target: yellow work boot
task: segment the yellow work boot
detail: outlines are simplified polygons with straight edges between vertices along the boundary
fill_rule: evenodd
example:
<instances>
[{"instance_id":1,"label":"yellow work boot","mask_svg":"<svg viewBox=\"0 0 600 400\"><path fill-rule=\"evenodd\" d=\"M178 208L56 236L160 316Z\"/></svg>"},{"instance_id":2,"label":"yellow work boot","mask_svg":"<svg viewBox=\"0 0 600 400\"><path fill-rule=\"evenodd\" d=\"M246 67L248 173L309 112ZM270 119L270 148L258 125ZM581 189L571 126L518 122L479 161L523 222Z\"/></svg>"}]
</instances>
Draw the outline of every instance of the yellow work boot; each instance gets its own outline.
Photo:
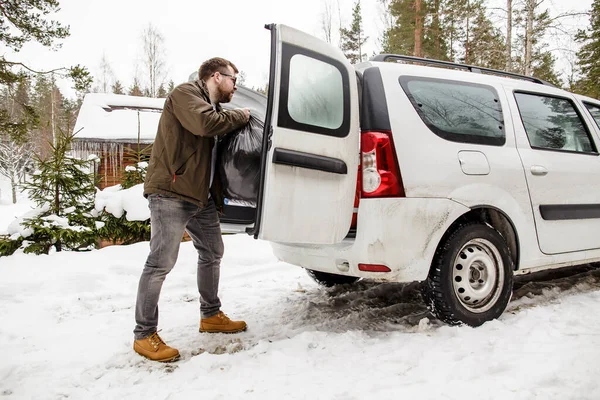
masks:
<instances>
[{"instance_id":1,"label":"yellow work boot","mask_svg":"<svg viewBox=\"0 0 600 400\"><path fill-rule=\"evenodd\" d=\"M219 313L215 315L208 318L202 318L200 322L200 332L220 333L233 333L240 332L246 330L247 326L244 321L233 321L228 318L223 312L219 311Z\"/></svg>"},{"instance_id":2,"label":"yellow work boot","mask_svg":"<svg viewBox=\"0 0 600 400\"><path fill-rule=\"evenodd\" d=\"M180 356L179 351L166 345L164 341L160 337L156 331L153 334L143 339L135 340L133 347L135 352L153 361L168 362L177 360Z\"/></svg>"}]
</instances>

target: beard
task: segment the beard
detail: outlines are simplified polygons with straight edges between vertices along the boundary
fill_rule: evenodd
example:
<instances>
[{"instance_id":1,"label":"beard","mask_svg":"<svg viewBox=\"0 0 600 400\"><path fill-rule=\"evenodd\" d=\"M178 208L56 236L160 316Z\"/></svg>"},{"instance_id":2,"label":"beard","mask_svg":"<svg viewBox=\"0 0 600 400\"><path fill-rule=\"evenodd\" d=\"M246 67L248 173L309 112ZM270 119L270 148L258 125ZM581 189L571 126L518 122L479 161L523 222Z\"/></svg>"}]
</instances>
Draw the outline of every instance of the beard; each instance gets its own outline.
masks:
<instances>
[{"instance_id":1,"label":"beard","mask_svg":"<svg viewBox=\"0 0 600 400\"><path fill-rule=\"evenodd\" d=\"M217 88L218 92L218 96L217 96L219 104L220 103L226 103L230 102L233 96L234 92L234 90L226 90L222 88L220 86L218 87Z\"/></svg>"}]
</instances>

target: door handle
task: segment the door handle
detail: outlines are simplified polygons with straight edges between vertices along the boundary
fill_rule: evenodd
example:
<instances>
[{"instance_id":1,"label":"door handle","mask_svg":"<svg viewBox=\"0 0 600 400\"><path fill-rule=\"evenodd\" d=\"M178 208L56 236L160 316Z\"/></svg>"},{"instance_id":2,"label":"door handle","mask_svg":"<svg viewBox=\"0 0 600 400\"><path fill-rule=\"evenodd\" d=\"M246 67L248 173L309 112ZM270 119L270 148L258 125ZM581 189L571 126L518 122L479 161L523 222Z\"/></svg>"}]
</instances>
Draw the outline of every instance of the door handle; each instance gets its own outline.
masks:
<instances>
[{"instance_id":1,"label":"door handle","mask_svg":"<svg viewBox=\"0 0 600 400\"><path fill-rule=\"evenodd\" d=\"M531 171L532 175L539 176L543 176L547 174L548 172L548 171L545 167L538 165L534 165L532 166L531 167Z\"/></svg>"}]
</instances>

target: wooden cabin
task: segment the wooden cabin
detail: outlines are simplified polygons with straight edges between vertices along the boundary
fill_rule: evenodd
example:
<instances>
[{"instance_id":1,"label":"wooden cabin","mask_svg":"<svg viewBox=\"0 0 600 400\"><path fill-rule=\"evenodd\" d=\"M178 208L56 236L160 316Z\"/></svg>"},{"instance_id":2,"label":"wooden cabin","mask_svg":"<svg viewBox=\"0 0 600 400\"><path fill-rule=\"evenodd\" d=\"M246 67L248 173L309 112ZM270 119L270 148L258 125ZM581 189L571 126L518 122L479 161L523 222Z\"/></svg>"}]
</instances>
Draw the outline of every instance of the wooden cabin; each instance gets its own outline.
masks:
<instances>
[{"instance_id":1,"label":"wooden cabin","mask_svg":"<svg viewBox=\"0 0 600 400\"><path fill-rule=\"evenodd\" d=\"M126 166L136 163L132 151L140 150L151 146L155 138L158 124L165 100L164 98L149 98L114 94L94 93L89 93L84 98L74 129L75 134L73 146L74 156L83 159L87 159L94 154L100 159L94 166L95 172L99 178L99 185L101 189L118 184L122 181L123 174Z\"/></svg>"},{"instance_id":2,"label":"wooden cabin","mask_svg":"<svg viewBox=\"0 0 600 400\"><path fill-rule=\"evenodd\" d=\"M127 166L135 163L129 150L143 149L149 146L154 142L161 113L166 99L162 98L151 98L113 94L95 93L89 93L84 98L74 129L75 135L73 147L74 156L83 159L87 159L92 155L96 155L100 160L95 167L95 171L100 179L99 185L101 189L118 184L122 181L124 171ZM231 102L223 105L224 108L248 108L252 110L263 110L267 99L263 94L247 88L239 86ZM190 79L195 78L193 73Z\"/></svg>"}]
</instances>

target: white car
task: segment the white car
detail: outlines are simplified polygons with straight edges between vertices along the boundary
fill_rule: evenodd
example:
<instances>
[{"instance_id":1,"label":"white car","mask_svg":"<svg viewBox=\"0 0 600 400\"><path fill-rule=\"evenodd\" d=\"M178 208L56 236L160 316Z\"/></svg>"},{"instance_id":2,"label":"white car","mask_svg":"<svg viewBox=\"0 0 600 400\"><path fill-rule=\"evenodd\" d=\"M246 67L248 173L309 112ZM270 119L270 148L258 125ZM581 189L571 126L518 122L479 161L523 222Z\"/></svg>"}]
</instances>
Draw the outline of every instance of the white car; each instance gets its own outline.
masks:
<instances>
[{"instance_id":1,"label":"white car","mask_svg":"<svg viewBox=\"0 0 600 400\"><path fill-rule=\"evenodd\" d=\"M272 50L261 181L256 209L228 208L222 221L227 230L245 230L256 238L272 241L276 257L309 270L314 278L327 285L353 282L360 278L395 282L422 281L426 300L434 314L447 323L477 326L502 314L510 299L514 275L600 260L600 128L600 101L564 91L534 78L449 63L392 55L375 56L371 61L352 66L340 50L316 38L283 25L271 25Z\"/></svg>"}]
</instances>

